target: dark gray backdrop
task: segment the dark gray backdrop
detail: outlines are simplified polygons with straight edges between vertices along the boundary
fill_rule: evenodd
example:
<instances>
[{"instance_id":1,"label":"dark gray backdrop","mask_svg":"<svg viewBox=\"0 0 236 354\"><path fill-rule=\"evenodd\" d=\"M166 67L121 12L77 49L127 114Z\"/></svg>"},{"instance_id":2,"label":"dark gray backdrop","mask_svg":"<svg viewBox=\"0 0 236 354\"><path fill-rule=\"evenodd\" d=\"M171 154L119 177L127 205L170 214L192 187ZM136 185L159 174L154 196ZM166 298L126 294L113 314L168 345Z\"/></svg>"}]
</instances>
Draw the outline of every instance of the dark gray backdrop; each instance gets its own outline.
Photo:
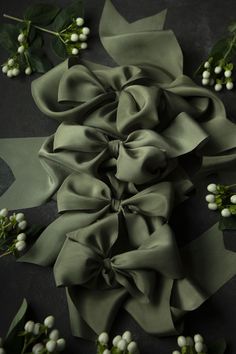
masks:
<instances>
[{"instance_id":1,"label":"dark gray backdrop","mask_svg":"<svg viewBox=\"0 0 236 354\"><path fill-rule=\"evenodd\" d=\"M208 50L213 43L222 36L229 22L236 19L236 2L232 0L225 1L209 0L113 0L114 4L128 20L135 20L155 13L168 7L168 13L166 27L173 29L179 41L184 53L185 61L184 71L191 76L196 68L207 56ZM73 338L70 332L66 300L64 290L55 288L53 276L51 269L42 268L32 265L16 263L13 257L0 258L0 336L5 334L10 322L24 296L28 300L32 313L38 320L42 320L46 315L51 313L55 315L58 327L66 338L68 343L66 353L71 354L78 354L95 353L95 347L93 343ZM47 136L54 132L57 123L44 116L37 108L32 99L30 89L31 80L36 77L11 79L0 74L0 138L39 136ZM229 345L228 353L236 353L235 323L236 313L235 299L236 289L236 283L234 278L200 308L186 317L185 334L200 332L210 341L224 335ZM184 203L175 211L172 222L179 243L184 243L197 236L218 220L215 213L208 211L204 199L206 186L210 180L205 180L197 188L197 192L191 199ZM116 334L126 329L130 329L138 341L143 354L170 354L175 348L175 338L165 338L159 339L146 335L130 317L123 310L118 317L112 329L112 334ZM84 52L84 58L105 64L112 64L110 58L105 54L97 36L99 20L103 6L104 0L85 0L86 18L88 24L93 31L89 41L89 50ZM56 209L54 203L24 211L30 223L42 223L47 224L56 217ZM30 4L40 2L36 0L1 0L0 7L0 12L20 16L25 8ZM8 187L13 178L8 168L0 160L0 194ZM220 95L225 102L229 118L236 117L235 91ZM236 249L236 233L229 233L224 235L227 247ZM1 50L0 55L1 64L7 58L6 53ZM59 0L54 2L62 6L70 2ZM190 167L192 161L186 160ZM221 182L229 181L229 177ZM58 62L54 56L54 63Z\"/></svg>"}]
</instances>

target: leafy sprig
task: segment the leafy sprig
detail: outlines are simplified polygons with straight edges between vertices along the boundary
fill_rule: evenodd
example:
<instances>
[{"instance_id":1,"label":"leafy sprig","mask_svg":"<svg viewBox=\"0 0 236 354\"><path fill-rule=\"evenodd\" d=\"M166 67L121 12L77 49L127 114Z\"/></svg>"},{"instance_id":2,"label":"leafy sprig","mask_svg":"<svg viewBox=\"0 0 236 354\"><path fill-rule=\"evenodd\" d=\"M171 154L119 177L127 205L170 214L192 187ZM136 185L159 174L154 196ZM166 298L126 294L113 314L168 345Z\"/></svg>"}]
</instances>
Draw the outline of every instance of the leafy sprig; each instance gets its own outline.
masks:
<instances>
[{"instance_id":1,"label":"leafy sprig","mask_svg":"<svg viewBox=\"0 0 236 354\"><path fill-rule=\"evenodd\" d=\"M26 9L23 18L16 17L4 14L4 17L17 22L16 25L4 23L0 25L0 44L9 54L9 58L2 65L2 72L11 78L17 76L23 72L28 75L34 72L44 73L52 67L52 63L48 58L43 50L44 40L42 33L52 35L51 47L56 55L64 59L70 56L78 55L80 51L86 49L87 45L86 41L90 31L89 27L84 27L84 9L82 0L77 0L65 8L61 9L56 6L49 4L40 4L32 5ZM50 25L50 28L46 27Z\"/></svg>"}]
</instances>

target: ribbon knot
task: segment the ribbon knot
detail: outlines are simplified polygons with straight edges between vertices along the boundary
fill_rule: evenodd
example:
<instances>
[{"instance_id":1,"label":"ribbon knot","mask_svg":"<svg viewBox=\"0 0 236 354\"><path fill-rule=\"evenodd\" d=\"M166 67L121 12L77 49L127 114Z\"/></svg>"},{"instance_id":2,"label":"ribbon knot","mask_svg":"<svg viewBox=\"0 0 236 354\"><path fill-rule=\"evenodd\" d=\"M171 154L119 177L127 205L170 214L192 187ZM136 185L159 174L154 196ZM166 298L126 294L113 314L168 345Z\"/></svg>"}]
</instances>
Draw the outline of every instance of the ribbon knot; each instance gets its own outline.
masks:
<instances>
[{"instance_id":1,"label":"ribbon knot","mask_svg":"<svg viewBox=\"0 0 236 354\"><path fill-rule=\"evenodd\" d=\"M117 212L119 212L121 208L121 204L122 200L112 198L111 201L111 207L112 211Z\"/></svg>"},{"instance_id":2,"label":"ribbon knot","mask_svg":"<svg viewBox=\"0 0 236 354\"><path fill-rule=\"evenodd\" d=\"M108 146L109 151L111 155L111 156L117 159L119 155L119 152L121 141L117 139L109 141Z\"/></svg>"}]
</instances>

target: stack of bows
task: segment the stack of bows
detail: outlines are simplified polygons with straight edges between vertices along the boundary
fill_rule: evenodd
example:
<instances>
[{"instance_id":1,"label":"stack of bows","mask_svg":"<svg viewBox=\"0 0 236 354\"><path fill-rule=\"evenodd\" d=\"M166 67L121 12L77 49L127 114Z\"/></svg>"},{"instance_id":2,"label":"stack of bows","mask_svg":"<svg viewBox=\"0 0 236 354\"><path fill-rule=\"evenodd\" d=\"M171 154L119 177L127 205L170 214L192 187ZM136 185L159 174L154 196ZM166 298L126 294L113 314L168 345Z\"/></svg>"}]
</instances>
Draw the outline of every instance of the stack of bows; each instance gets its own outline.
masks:
<instances>
[{"instance_id":1,"label":"stack of bows","mask_svg":"<svg viewBox=\"0 0 236 354\"><path fill-rule=\"evenodd\" d=\"M216 225L181 250L177 247L174 235L168 223L174 205L184 199L186 193L192 185L186 173L179 163L179 157L188 153L202 157L204 161L204 169L209 170L213 161L222 164L222 153L235 147L236 126L226 118L223 104L213 93L194 84L182 71L182 52L172 31L163 30L166 12L131 23L122 18L109 0L106 0L100 24L100 38L104 47L119 66L112 68L85 61L76 64L66 61L32 83L32 92L36 103L44 114L61 121L54 135L47 138L14 139L14 152L11 139L0 140L0 153L15 173L16 181L0 199L1 205L11 207L30 207L42 204L51 198L56 199L60 217L47 227L35 244L20 260L46 266L54 266L56 285L66 287L73 335L91 339L104 330L109 330L120 308L124 307L148 333L163 335L172 334L181 329L180 320L185 312L196 308L235 274L236 256L225 248L221 234ZM23 180L27 188L27 194L21 187ZM19 158L24 165L24 169L19 169Z\"/></svg>"}]
</instances>

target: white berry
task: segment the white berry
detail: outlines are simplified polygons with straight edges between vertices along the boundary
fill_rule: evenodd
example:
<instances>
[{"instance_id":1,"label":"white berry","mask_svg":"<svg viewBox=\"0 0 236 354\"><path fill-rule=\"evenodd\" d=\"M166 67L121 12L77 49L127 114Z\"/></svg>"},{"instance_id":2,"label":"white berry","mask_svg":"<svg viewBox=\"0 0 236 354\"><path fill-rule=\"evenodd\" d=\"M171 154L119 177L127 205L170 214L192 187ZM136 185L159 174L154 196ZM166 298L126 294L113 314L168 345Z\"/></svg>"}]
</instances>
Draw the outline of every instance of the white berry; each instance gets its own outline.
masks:
<instances>
[{"instance_id":1,"label":"white berry","mask_svg":"<svg viewBox=\"0 0 236 354\"><path fill-rule=\"evenodd\" d=\"M210 66L210 64L207 60L204 64L204 68L209 68Z\"/></svg>"},{"instance_id":2,"label":"white berry","mask_svg":"<svg viewBox=\"0 0 236 354\"><path fill-rule=\"evenodd\" d=\"M201 342L196 342L195 345L195 349L197 353L201 353L203 350L203 343Z\"/></svg>"},{"instance_id":3,"label":"white berry","mask_svg":"<svg viewBox=\"0 0 236 354\"><path fill-rule=\"evenodd\" d=\"M0 211L0 216L5 217L8 215L8 209L6 208L2 209Z\"/></svg>"},{"instance_id":4,"label":"white berry","mask_svg":"<svg viewBox=\"0 0 236 354\"><path fill-rule=\"evenodd\" d=\"M17 250L17 251L21 252L22 251L26 248L26 244L25 241L21 240L23 241L17 241L15 245L15 246Z\"/></svg>"},{"instance_id":5,"label":"white berry","mask_svg":"<svg viewBox=\"0 0 236 354\"><path fill-rule=\"evenodd\" d=\"M214 70L215 73L217 74L221 73L222 69L220 66L216 66Z\"/></svg>"},{"instance_id":6,"label":"white berry","mask_svg":"<svg viewBox=\"0 0 236 354\"><path fill-rule=\"evenodd\" d=\"M0 354L6 354L5 350L2 348L0 348Z\"/></svg>"},{"instance_id":7,"label":"white berry","mask_svg":"<svg viewBox=\"0 0 236 354\"><path fill-rule=\"evenodd\" d=\"M90 33L90 29L88 27L84 27L82 28L82 32L84 35L88 35Z\"/></svg>"},{"instance_id":8,"label":"white berry","mask_svg":"<svg viewBox=\"0 0 236 354\"><path fill-rule=\"evenodd\" d=\"M22 33L20 33L18 37L18 41L21 43L24 42L25 38L24 34Z\"/></svg>"},{"instance_id":9,"label":"white berry","mask_svg":"<svg viewBox=\"0 0 236 354\"><path fill-rule=\"evenodd\" d=\"M128 345L127 349L129 353L133 354L138 353L138 346L136 342L135 341L131 341Z\"/></svg>"},{"instance_id":10,"label":"white berry","mask_svg":"<svg viewBox=\"0 0 236 354\"><path fill-rule=\"evenodd\" d=\"M184 336L180 336L177 338L177 342L179 346L179 347L183 347L186 346L186 338Z\"/></svg>"},{"instance_id":11,"label":"white berry","mask_svg":"<svg viewBox=\"0 0 236 354\"><path fill-rule=\"evenodd\" d=\"M52 328L54 326L55 318L51 315L49 316L44 319L44 325L49 328Z\"/></svg>"},{"instance_id":12,"label":"white berry","mask_svg":"<svg viewBox=\"0 0 236 354\"><path fill-rule=\"evenodd\" d=\"M24 219L22 222L21 220L18 224L18 228L21 230L22 230L26 229L27 225L27 223Z\"/></svg>"},{"instance_id":13,"label":"white berry","mask_svg":"<svg viewBox=\"0 0 236 354\"><path fill-rule=\"evenodd\" d=\"M63 338L59 338L56 343L57 345L56 349L58 350L56 351L63 351L65 349L66 343L65 339Z\"/></svg>"},{"instance_id":14,"label":"white berry","mask_svg":"<svg viewBox=\"0 0 236 354\"><path fill-rule=\"evenodd\" d=\"M227 78L231 77L232 73L232 71L231 70L227 70L224 72L224 76Z\"/></svg>"},{"instance_id":15,"label":"white berry","mask_svg":"<svg viewBox=\"0 0 236 354\"><path fill-rule=\"evenodd\" d=\"M11 69L7 71L7 75L10 79L11 78L13 77L13 73Z\"/></svg>"},{"instance_id":16,"label":"white berry","mask_svg":"<svg viewBox=\"0 0 236 354\"><path fill-rule=\"evenodd\" d=\"M207 78L203 78L202 80L202 84L203 86L207 86L209 83L209 79Z\"/></svg>"},{"instance_id":17,"label":"white berry","mask_svg":"<svg viewBox=\"0 0 236 354\"><path fill-rule=\"evenodd\" d=\"M209 195L206 195L205 200L209 203L214 203L215 201L215 195L211 194L207 194Z\"/></svg>"},{"instance_id":18,"label":"white berry","mask_svg":"<svg viewBox=\"0 0 236 354\"><path fill-rule=\"evenodd\" d=\"M98 340L101 344L106 345L108 343L109 339L109 337L107 333L105 332L103 332L99 335Z\"/></svg>"},{"instance_id":19,"label":"white berry","mask_svg":"<svg viewBox=\"0 0 236 354\"><path fill-rule=\"evenodd\" d=\"M17 213L16 216L16 221L18 221L19 222L24 220L25 219L25 215L22 213Z\"/></svg>"},{"instance_id":20,"label":"white berry","mask_svg":"<svg viewBox=\"0 0 236 354\"><path fill-rule=\"evenodd\" d=\"M20 74L20 70L18 68L15 68L13 69L12 70L13 77L14 75L15 77L19 75Z\"/></svg>"},{"instance_id":21,"label":"white berry","mask_svg":"<svg viewBox=\"0 0 236 354\"><path fill-rule=\"evenodd\" d=\"M82 26L84 23L84 19L80 17L79 16L76 20L77 27L78 26Z\"/></svg>"},{"instance_id":22,"label":"white berry","mask_svg":"<svg viewBox=\"0 0 236 354\"><path fill-rule=\"evenodd\" d=\"M29 321L25 324L24 329L25 331L29 333L32 333L33 332L35 323L33 321Z\"/></svg>"},{"instance_id":23,"label":"white berry","mask_svg":"<svg viewBox=\"0 0 236 354\"><path fill-rule=\"evenodd\" d=\"M18 233L17 240L20 241L25 241L26 239L26 234L24 233L20 233L19 235Z\"/></svg>"},{"instance_id":24,"label":"white berry","mask_svg":"<svg viewBox=\"0 0 236 354\"><path fill-rule=\"evenodd\" d=\"M213 183L212 183L207 186L207 190L212 193L216 193L217 191L217 185Z\"/></svg>"},{"instance_id":25,"label":"white berry","mask_svg":"<svg viewBox=\"0 0 236 354\"><path fill-rule=\"evenodd\" d=\"M230 217L231 215L231 213L229 209L228 208L224 208L221 212L221 215L224 217Z\"/></svg>"},{"instance_id":26,"label":"white berry","mask_svg":"<svg viewBox=\"0 0 236 354\"><path fill-rule=\"evenodd\" d=\"M31 75L32 74L32 70L31 67L27 67L25 70L25 74L27 75Z\"/></svg>"},{"instance_id":27,"label":"white berry","mask_svg":"<svg viewBox=\"0 0 236 354\"><path fill-rule=\"evenodd\" d=\"M202 342L203 344L204 340L203 338L202 335L198 334L195 334L194 336L194 340L195 344L197 342Z\"/></svg>"},{"instance_id":28,"label":"white berry","mask_svg":"<svg viewBox=\"0 0 236 354\"><path fill-rule=\"evenodd\" d=\"M122 339L118 342L117 347L120 351L125 351L127 347L128 344L126 340L124 339Z\"/></svg>"},{"instance_id":29,"label":"white berry","mask_svg":"<svg viewBox=\"0 0 236 354\"><path fill-rule=\"evenodd\" d=\"M79 51L77 48L73 48L72 51L73 56L74 55L78 55Z\"/></svg>"},{"instance_id":30,"label":"white berry","mask_svg":"<svg viewBox=\"0 0 236 354\"><path fill-rule=\"evenodd\" d=\"M46 344L46 348L49 353L50 351L50 353L55 351L57 347L57 345L56 341L53 340L49 340Z\"/></svg>"},{"instance_id":31,"label":"white berry","mask_svg":"<svg viewBox=\"0 0 236 354\"><path fill-rule=\"evenodd\" d=\"M122 339L124 339L128 342L126 343L130 343L132 340L132 335L130 331L125 331L122 336Z\"/></svg>"},{"instance_id":32,"label":"white berry","mask_svg":"<svg viewBox=\"0 0 236 354\"><path fill-rule=\"evenodd\" d=\"M117 346L118 342L123 338L119 335L115 336L112 342L113 346Z\"/></svg>"},{"instance_id":33,"label":"white berry","mask_svg":"<svg viewBox=\"0 0 236 354\"><path fill-rule=\"evenodd\" d=\"M232 195L230 199L231 203L236 204L236 195Z\"/></svg>"},{"instance_id":34,"label":"white berry","mask_svg":"<svg viewBox=\"0 0 236 354\"><path fill-rule=\"evenodd\" d=\"M14 59L12 58L10 58L7 63L8 63L9 66L13 66L14 64Z\"/></svg>"},{"instance_id":35,"label":"white berry","mask_svg":"<svg viewBox=\"0 0 236 354\"><path fill-rule=\"evenodd\" d=\"M25 48L22 44L19 48L18 46L18 51L17 49L18 53L22 54L23 52L24 54Z\"/></svg>"},{"instance_id":36,"label":"white berry","mask_svg":"<svg viewBox=\"0 0 236 354\"><path fill-rule=\"evenodd\" d=\"M87 43L83 42L82 44L81 42L81 49L87 49L88 46Z\"/></svg>"},{"instance_id":37,"label":"white berry","mask_svg":"<svg viewBox=\"0 0 236 354\"><path fill-rule=\"evenodd\" d=\"M8 70L8 66L6 65L5 64L2 68L2 72L5 74L6 74Z\"/></svg>"},{"instance_id":38,"label":"white berry","mask_svg":"<svg viewBox=\"0 0 236 354\"><path fill-rule=\"evenodd\" d=\"M226 85L227 90L231 90L235 87L234 86L233 82L227 82Z\"/></svg>"},{"instance_id":39,"label":"white berry","mask_svg":"<svg viewBox=\"0 0 236 354\"><path fill-rule=\"evenodd\" d=\"M103 351L103 354L110 354L112 352L110 350L106 349Z\"/></svg>"},{"instance_id":40,"label":"white berry","mask_svg":"<svg viewBox=\"0 0 236 354\"><path fill-rule=\"evenodd\" d=\"M205 70L202 75L202 77L206 79L210 78L210 72L206 70Z\"/></svg>"},{"instance_id":41,"label":"white berry","mask_svg":"<svg viewBox=\"0 0 236 354\"><path fill-rule=\"evenodd\" d=\"M59 336L59 331L56 329L55 329L51 331L49 337L50 339L54 340L58 340L60 335Z\"/></svg>"},{"instance_id":42,"label":"white berry","mask_svg":"<svg viewBox=\"0 0 236 354\"><path fill-rule=\"evenodd\" d=\"M182 354L177 350L176 350L171 353L173 354Z\"/></svg>"},{"instance_id":43,"label":"white berry","mask_svg":"<svg viewBox=\"0 0 236 354\"><path fill-rule=\"evenodd\" d=\"M208 209L211 210L215 211L216 209L217 211L218 207L216 203L209 203L208 205Z\"/></svg>"},{"instance_id":44,"label":"white berry","mask_svg":"<svg viewBox=\"0 0 236 354\"><path fill-rule=\"evenodd\" d=\"M40 330L40 325L41 327L40 323L37 323L34 325L33 334L37 336L39 334Z\"/></svg>"},{"instance_id":45,"label":"white berry","mask_svg":"<svg viewBox=\"0 0 236 354\"><path fill-rule=\"evenodd\" d=\"M70 38L72 42L77 42L79 39L79 35L76 33L72 33Z\"/></svg>"},{"instance_id":46,"label":"white berry","mask_svg":"<svg viewBox=\"0 0 236 354\"><path fill-rule=\"evenodd\" d=\"M38 353L42 352L42 350L44 347L42 343L38 343L34 345L32 349L32 352L35 354L40 354Z\"/></svg>"},{"instance_id":47,"label":"white berry","mask_svg":"<svg viewBox=\"0 0 236 354\"><path fill-rule=\"evenodd\" d=\"M217 91L218 92L222 90L222 84L218 83L214 86L215 91Z\"/></svg>"},{"instance_id":48,"label":"white berry","mask_svg":"<svg viewBox=\"0 0 236 354\"><path fill-rule=\"evenodd\" d=\"M80 33L79 38L81 41L86 41L87 39L87 35L83 34L81 34Z\"/></svg>"}]
</instances>

